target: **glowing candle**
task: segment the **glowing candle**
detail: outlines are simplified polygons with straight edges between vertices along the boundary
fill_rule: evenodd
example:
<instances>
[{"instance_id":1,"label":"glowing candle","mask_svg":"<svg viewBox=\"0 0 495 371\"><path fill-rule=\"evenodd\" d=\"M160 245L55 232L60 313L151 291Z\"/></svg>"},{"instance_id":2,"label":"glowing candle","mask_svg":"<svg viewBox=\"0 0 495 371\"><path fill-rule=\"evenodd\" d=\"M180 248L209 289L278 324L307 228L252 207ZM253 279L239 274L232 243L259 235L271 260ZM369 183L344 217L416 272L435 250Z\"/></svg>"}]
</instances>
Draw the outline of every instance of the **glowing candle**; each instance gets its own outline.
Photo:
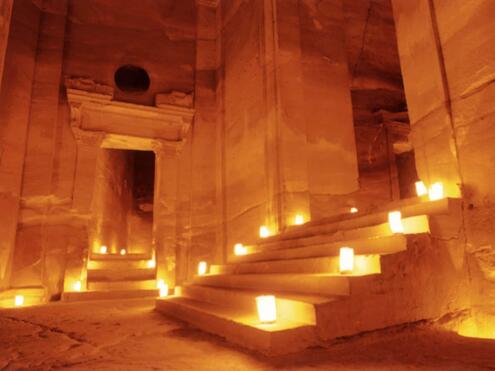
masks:
<instances>
[{"instance_id":1,"label":"glowing candle","mask_svg":"<svg viewBox=\"0 0 495 371\"><path fill-rule=\"evenodd\" d=\"M438 200L444 198L444 194L443 185L441 182L437 182L433 184L429 188L428 192L429 200L431 201Z\"/></svg>"},{"instance_id":2,"label":"glowing candle","mask_svg":"<svg viewBox=\"0 0 495 371\"><path fill-rule=\"evenodd\" d=\"M261 238L265 238L270 236L270 232L268 228L265 226L260 226L259 231L259 237Z\"/></svg>"},{"instance_id":3,"label":"glowing candle","mask_svg":"<svg viewBox=\"0 0 495 371\"><path fill-rule=\"evenodd\" d=\"M123 255L121 256L126 255L127 252L126 249L121 249L120 251L120 255Z\"/></svg>"},{"instance_id":4,"label":"glowing candle","mask_svg":"<svg viewBox=\"0 0 495 371\"><path fill-rule=\"evenodd\" d=\"M73 286L75 292L76 291L81 291L81 287L82 287L81 281L76 281Z\"/></svg>"},{"instance_id":5,"label":"glowing candle","mask_svg":"<svg viewBox=\"0 0 495 371\"><path fill-rule=\"evenodd\" d=\"M102 254L106 254L108 250L107 247L108 246L101 246L99 251L101 255Z\"/></svg>"},{"instance_id":6,"label":"glowing candle","mask_svg":"<svg viewBox=\"0 0 495 371\"><path fill-rule=\"evenodd\" d=\"M264 324L276 322L277 315L276 308L276 303L275 296L269 295L260 296L256 297L257 309L259 321Z\"/></svg>"},{"instance_id":7,"label":"glowing candle","mask_svg":"<svg viewBox=\"0 0 495 371\"><path fill-rule=\"evenodd\" d=\"M22 295L16 295L14 301L15 306L22 306L24 303L24 296Z\"/></svg>"},{"instance_id":8,"label":"glowing candle","mask_svg":"<svg viewBox=\"0 0 495 371\"><path fill-rule=\"evenodd\" d=\"M341 249L340 247L339 268L341 273L350 273L353 271L354 265L354 249L349 247L342 247Z\"/></svg>"},{"instance_id":9,"label":"glowing candle","mask_svg":"<svg viewBox=\"0 0 495 371\"><path fill-rule=\"evenodd\" d=\"M294 223L296 225L300 225L304 224L305 220L304 222L304 216L299 214L297 214L296 216L295 214Z\"/></svg>"},{"instance_id":10,"label":"glowing candle","mask_svg":"<svg viewBox=\"0 0 495 371\"><path fill-rule=\"evenodd\" d=\"M165 283L163 279L160 279L157 284L157 288L159 289L159 295L160 297L164 297L168 296L169 288L167 284Z\"/></svg>"},{"instance_id":11,"label":"glowing candle","mask_svg":"<svg viewBox=\"0 0 495 371\"><path fill-rule=\"evenodd\" d=\"M417 181L415 184L416 192L417 196L419 196L420 197L425 195L428 194L428 190L423 181Z\"/></svg>"},{"instance_id":12,"label":"glowing candle","mask_svg":"<svg viewBox=\"0 0 495 371\"><path fill-rule=\"evenodd\" d=\"M198 275L203 275L207 273L207 269L208 267L206 262L204 261L200 261L198 265Z\"/></svg>"},{"instance_id":13,"label":"glowing candle","mask_svg":"<svg viewBox=\"0 0 495 371\"><path fill-rule=\"evenodd\" d=\"M403 233L404 229L402 223L401 211L394 211L393 212L389 212L388 217L389 224L390 228L393 233Z\"/></svg>"},{"instance_id":14,"label":"glowing candle","mask_svg":"<svg viewBox=\"0 0 495 371\"><path fill-rule=\"evenodd\" d=\"M155 260L151 259L147 261L147 267L150 268L155 268L156 264Z\"/></svg>"},{"instance_id":15,"label":"glowing candle","mask_svg":"<svg viewBox=\"0 0 495 371\"><path fill-rule=\"evenodd\" d=\"M247 249L243 244L239 243L236 243L234 247L234 254L237 256L245 255L248 253Z\"/></svg>"},{"instance_id":16,"label":"glowing candle","mask_svg":"<svg viewBox=\"0 0 495 371\"><path fill-rule=\"evenodd\" d=\"M167 284L164 284L159 290L159 296L162 297L167 297L169 292L169 288Z\"/></svg>"},{"instance_id":17,"label":"glowing candle","mask_svg":"<svg viewBox=\"0 0 495 371\"><path fill-rule=\"evenodd\" d=\"M357 213L358 211L359 210L355 207L351 207L353 208L350 208L350 213Z\"/></svg>"}]
</instances>

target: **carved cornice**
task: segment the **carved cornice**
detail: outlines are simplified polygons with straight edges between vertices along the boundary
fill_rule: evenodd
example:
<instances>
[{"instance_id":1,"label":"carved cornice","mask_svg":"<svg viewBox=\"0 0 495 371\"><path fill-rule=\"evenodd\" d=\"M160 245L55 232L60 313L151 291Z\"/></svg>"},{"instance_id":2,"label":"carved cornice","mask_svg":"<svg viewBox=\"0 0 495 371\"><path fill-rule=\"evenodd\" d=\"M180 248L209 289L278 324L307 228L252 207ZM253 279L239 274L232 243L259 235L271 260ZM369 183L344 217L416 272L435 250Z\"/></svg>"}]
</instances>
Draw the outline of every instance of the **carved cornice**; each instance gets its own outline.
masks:
<instances>
[{"instance_id":1,"label":"carved cornice","mask_svg":"<svg viewBox=\"0 0 495 371\"><path fill-rule=\"evenodd\" d=\"M85 81L81 83L73 79L68 81L67 95L70 109L70 124L76 140L88 145L99 145L110 148L135 149L151 149L157 147L154 143L168 143L173 147L183 142L191 126L194 115L194 109L168 104L162 104L158 107L145 106L115 101L113 99L113 92L111 88ZM91 91L72 88L71 86L87 87Z\"/></svg>"},{"instance_id":2,"label":"carved cornice","mask_svg":"<svg viewBox=\"0 0 495 371\"><path fill-rule=\"evenodd\" d=\"M156 155L157 159L166 158L173 158L178 156L181 152L183 148L185 141L179 141L175 142L155 140L152 145L152 149Z\"/></svg>"}]
</instances>

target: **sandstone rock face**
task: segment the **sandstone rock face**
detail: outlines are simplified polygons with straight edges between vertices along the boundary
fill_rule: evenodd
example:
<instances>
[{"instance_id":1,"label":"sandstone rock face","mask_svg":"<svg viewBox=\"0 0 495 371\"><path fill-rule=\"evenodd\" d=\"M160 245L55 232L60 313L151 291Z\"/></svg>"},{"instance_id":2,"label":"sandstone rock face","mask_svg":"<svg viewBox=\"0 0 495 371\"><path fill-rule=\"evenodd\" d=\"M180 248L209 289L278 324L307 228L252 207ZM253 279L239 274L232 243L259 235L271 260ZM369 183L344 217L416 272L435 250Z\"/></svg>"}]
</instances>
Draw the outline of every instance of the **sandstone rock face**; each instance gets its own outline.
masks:
<instances>
[{"instance_id":1,"label":"sandstone rock face","mask_svg":"<svg viewBox=\"0 0 495 371\"><path fill-rule=\"evenodd\" d=\"M495 51L487 45L494 43L495 35L491 20L495 10L493 2L480 0L471 2L451 1L419 1L415 3L398 0L393 0L394 10L398 33L399 48L412 126L412 140L415 150L419 176L427 180L443 180L450 192L458 194L461 187L464 204L464 222L462 232L465 237L459 239L458 243L463 245L473 271L481 271L486 280L493 282L494 252L493 244L494 232L492 217L494 210L493 177L489 176L495 155L493 143L493 128L495 118L488 102L494 98L494 71ZM487 303L494 300L493 285L488 287L479 301Z\"/></svg>"}]
</instances>

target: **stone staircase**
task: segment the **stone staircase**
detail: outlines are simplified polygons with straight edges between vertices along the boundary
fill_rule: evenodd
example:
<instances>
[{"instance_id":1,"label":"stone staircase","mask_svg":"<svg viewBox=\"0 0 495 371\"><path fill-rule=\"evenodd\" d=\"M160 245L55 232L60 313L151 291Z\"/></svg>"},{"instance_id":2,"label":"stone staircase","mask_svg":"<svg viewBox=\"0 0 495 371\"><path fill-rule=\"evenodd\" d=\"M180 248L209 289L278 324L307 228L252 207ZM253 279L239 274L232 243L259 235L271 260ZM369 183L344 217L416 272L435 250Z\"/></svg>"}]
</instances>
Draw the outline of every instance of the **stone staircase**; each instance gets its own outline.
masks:
<instances>
[{"instance_id":1,"label":"stone staircase","mask_svg":"<svg viewBox=\"0 0 495 371\"><path fill-rule=\"evenodd\" d=\"M87 274L86 287L82 287L80 291L75 290L63 292L62 300L67 301L96 300L147 297L156 297L159 293L156 282L156 269L154 265L154 261L150 259L148 255L142 254L130 254L125 255L113 254L93 254L87 263Z\"/></svg>"},{"instance_id":2,"label":"stone staircase","mask_svg":"<svg viewBox=\"0 0 495 371\"><path fill-rule=\"evenodd\" d=\"M367 215L349 214L292 227L278 235L259 240L255 245L249 246L247 255L229 256L227 264L211 266L208 274L194 277L191 281L178 288L173 296L157 299L155 307L158 311L185 321L201 329L223 337L229 341L269 355L279 355L298 351L335 338L436 316L448 290L442 291L433 275L438 273L434 264L443 258L442 249L435 241L447 240L459 232L460 201L455 199L428 201L415 198L387 205L383 209ZM259 324L255 297L267 294L276 296L277 320L274 324ZM339 272L339 251L342 246L353 247L355 252L354 271L348 275ZM401 210L404 233L393 234L388 223L388 211ZM429 300L439 300L438 305L429 305Z\"/></svg>"}]
</instances>

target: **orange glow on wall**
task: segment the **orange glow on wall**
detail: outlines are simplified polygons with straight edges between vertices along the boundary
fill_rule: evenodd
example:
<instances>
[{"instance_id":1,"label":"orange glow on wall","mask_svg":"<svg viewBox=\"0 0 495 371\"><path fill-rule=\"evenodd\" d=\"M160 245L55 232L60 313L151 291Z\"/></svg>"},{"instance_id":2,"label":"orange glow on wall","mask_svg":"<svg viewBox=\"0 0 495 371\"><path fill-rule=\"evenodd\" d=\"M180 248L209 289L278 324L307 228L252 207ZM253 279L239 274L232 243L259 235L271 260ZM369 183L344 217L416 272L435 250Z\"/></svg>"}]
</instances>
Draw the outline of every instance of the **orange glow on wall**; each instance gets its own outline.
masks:
<instances>
[{"instance_id":1,"label":"orange glow on wall","mask_svg":"<svg viewBox=\"0 0 495 371\"><path fill-rule=\"evenodd\" d=\"M204 261L200 261L198 265L198 275L205 275L207 272L208 266L206 262Z\"/></svg>"},{"instance_id":2,"label":"orange glow on wall","mask_svg":"<svg viewBox=\"0 0 495 371\"><path fill-rule=\"evenodd\" d=\"M390 228L393 233L404 233L404 228L402 223L402 219L401 212L399 211L393 211L388 213L388 220Z\"/></svg>"},{"instance_id":3,"label":"orange glow on wall","mask_svg":"<svg viewBox=\"0 0 495 371\"><path fill-rule=\"evenodd\" d=\"M23 306L24 304L24 296L22 295L16 295L14 299L14 302L15 306Z\"/></svg>"},{"instance_id":4,"label":"orange glow on wall","mask_svg":"<svg viewBox=\"0 0 495 371\"><path fill-rule=\"evenodd\" d=\"M256 297L256 301L259 321L264 324L267 324L276 322L277 317L276 304L276 300L274 296L270 295L264 295Z\"/></svg>"},{"instance_id":5,"label":"orange glow on wall","mask_svg":"<svg viewBox=\"0 0 495 371\"><path fill-rule=\"evenodd\" d=\"M426 186L423 181L418 181L415 183L416 195L420 197L428 194L428 190Z\"/></svg>"},{"instance_id":6,"label":"orange glow on wall","mask_svg":"<svg viewBox=\"0 0 495 371\"><path fill-rule=\"evenodd\" d=\"M342 247L341 249L340 247L339 264L339 269L341 273L350 273L353 271L354 267L354 249L349 247Z\"/></svg>"},{"instance_id":7,"label":"orange glow on wall","mask_svg":"<svg viewBox=\"0 0 495 371\"><path fill-rule=\"evenodd\" d=\"M270 236L270 232L268 228L269 227L264 226L260 226L259 231L259 237L262 238L266 238Z\"/></svg>"},{"instance_id":8,"label":"orange glow on wall","mask_svg":"<svg viewBox=\"0 0 495 371\"><path fill-rule=\"evenodd\" d=\"M240 256L245 255L248 253L247 249L243 244L239 243L236 243L234 247L234 253L236 256Z\"/></svg>"},{"instance_id":9,"label":"orange glow on wall","mask_svg":"<svg viewBox=\"0 0 495 371\"><path fill-rule=\"evenodd\" d=\"M429 200L432 201L439 200L443 198L444 198L444 192L443 183L439 182L436 182L430 186L428 192Z\"/></svg>"}]
</instances>

